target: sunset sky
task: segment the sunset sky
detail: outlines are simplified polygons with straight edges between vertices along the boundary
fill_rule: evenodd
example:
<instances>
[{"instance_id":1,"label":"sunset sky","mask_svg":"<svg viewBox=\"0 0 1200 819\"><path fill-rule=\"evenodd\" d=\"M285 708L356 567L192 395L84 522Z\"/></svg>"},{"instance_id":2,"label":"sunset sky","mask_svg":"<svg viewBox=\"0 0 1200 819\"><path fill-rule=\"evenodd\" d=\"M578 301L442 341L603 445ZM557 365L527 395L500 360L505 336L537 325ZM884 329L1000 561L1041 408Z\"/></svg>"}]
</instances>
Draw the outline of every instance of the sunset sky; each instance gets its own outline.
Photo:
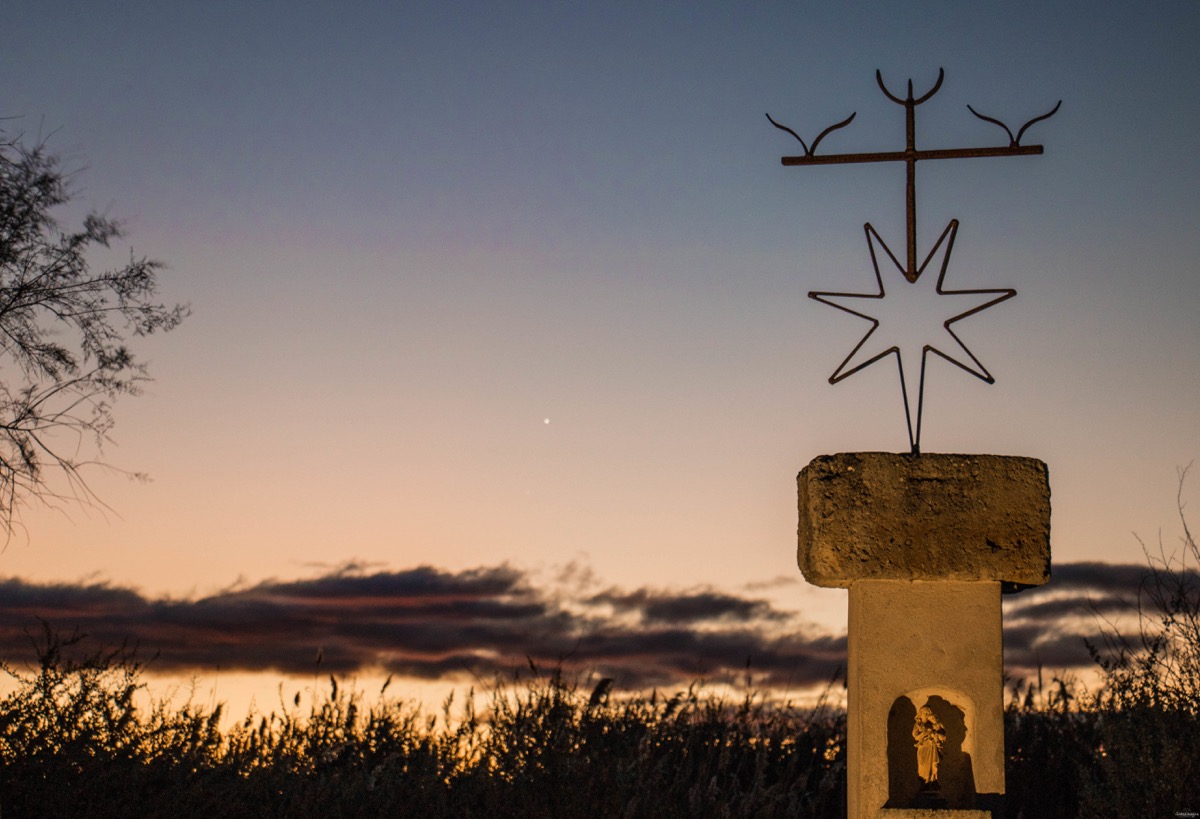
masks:
<instances>
[{"instance_id":1,"label":"sunset sky","mask_svg":"<svg viewBox=\"0 0 1200 819\"><path fill-rule=\"evenodd\" d=\"M1054 630L1066 603L1132 591L1145 542L1178 543L1178 470L1200 456L1200 6L1192 0L1121 2L714 3L196 2L9 0L0 34L0 113L6 133L45 139L74 171L80 209L62 213L64 224L91 208L124 220L132 252L166 261L162 298L191 303L192 315L176 332L140 343L155 378L144 396L120 404L108 462L152 476L150 484L96 471L90 485L112 509L29 510L0 560L5 646L37 616L114 640L132 631L170 673L219 668L302 674L319 647L329 668L348 673L376 666L432 680L468 668L486 674L528 654L620 669L630 687L743 665L749 651L779 685L814 681L840 663L846 594L807 587L795 566L795 474L817 454L908 448L896 368L882 362L833 387L826 381L863 333L863 322L806 298L809 290L869 291L874 282L863 223L903 252L904 174L900 164L781 168L800 144L765 120L765 112L808 139L856 111L855 122L825 139L821 153L902 149L904 110L883 97L874 78L927 90L944 67L943 89L917 112L918 147L1005 145L1007 138L965 106L1018 126L1064 100L1059 114L1024 135L1044 156L928 162L918 166L918 252L924 256L952 217L961 220L946 282L954 287L1015 288L1019 296L957 326L997 382L989 386L944 362L931 363L926 390L923 450L1035 456L1050 465L1055 585L1011 603L1009 663L1086 661L1078 640ZM1200 474L1182 495L1200 508Z\"/></svg>"}]
</instances>

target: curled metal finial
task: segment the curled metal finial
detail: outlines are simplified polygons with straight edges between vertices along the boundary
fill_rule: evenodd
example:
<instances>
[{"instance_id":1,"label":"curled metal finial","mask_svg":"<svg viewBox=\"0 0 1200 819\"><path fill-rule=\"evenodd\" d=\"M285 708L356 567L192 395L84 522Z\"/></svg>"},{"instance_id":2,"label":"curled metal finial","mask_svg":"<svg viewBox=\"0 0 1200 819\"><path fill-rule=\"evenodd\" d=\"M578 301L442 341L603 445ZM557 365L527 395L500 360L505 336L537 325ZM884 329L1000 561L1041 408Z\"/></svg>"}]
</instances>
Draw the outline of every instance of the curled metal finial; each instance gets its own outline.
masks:
<instances>
[{"instance_id":1,"label":"curled metal finial","mask_svg":"<svg viewBox=\"0 0 1200 819\"><path fill-rule=\"evenodd\" d=\"M931 98L940 88L944 79L944 69L939 67L939 76L931 89L919 98L914 99L912 82L909 78L907 85L907 96L904 100L891 93L885 84L880 70L877 69L876 74L877 83L884 94L895 103L903 105L919 105Z\"/></svg>"},{"instance_id":2,"label":"curled metal finial","mask_svg":"<svg viewBox=\"0 0 1200 819\"><path fill-rule=\"evenodd\" d=\"M792 129L775 121L768 113L766 116L773 126L779 129L787 132L797 139L801 144L804 149L805 156L813 156L819 144L825 136L835 130L845 127L850 124L857 114L854 112L843 121L833 124L822 131L814 141L811 147Z\"/></svg>"},{"instance_id":3,"label":"curled metal finial","mask_svg":"<svg viewBox=\"0 0 1200 819\"><path fill-rule=\"evenodd\" d=\"M1006 124L995 118L978 113L972 106L967 105L970 112L980 119L998 126L1004 130L1010 139L1010 147L1019 147L1021 139L1026 130L1032 125L1049 118L1055 114L1061 106L1062 99L1049 112L1033 118L1024 124L1018 131L1015 137Z\"/></svg>"}]
</instances>

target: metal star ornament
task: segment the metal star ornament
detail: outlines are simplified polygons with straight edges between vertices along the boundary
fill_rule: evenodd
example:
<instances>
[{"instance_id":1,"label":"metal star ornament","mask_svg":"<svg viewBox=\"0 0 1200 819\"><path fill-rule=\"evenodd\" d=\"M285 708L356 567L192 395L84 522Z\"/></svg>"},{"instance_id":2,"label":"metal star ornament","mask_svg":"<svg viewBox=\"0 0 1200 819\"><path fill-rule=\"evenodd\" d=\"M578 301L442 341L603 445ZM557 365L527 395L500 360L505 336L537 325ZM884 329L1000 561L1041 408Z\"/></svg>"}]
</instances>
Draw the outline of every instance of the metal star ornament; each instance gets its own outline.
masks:
<instances>
[{"instance_id":1,"label":"metal star ornament","mask_svg":"<svg viewBox=\"0 0 1200 819\"><path fill-rule=\"evenodd\" d=\"M908 273L869 222L864 226L878 289L877 293L809 292L811 298L870 322L871 326L830 377L828 382L835 384L890 354L896 355L911 452L919 455L926 366L931 352L990 384L995 380L952 328L953 324L1013 297L1017 292L1012 289L979 289L947 290L945 280L959 222L952 219L918 269ZM887 285L880 270L880 249L890 262ZM932 267L938 270L935 286L929 287L931 277L923 275Z\"/></svg>"}]
</instances>

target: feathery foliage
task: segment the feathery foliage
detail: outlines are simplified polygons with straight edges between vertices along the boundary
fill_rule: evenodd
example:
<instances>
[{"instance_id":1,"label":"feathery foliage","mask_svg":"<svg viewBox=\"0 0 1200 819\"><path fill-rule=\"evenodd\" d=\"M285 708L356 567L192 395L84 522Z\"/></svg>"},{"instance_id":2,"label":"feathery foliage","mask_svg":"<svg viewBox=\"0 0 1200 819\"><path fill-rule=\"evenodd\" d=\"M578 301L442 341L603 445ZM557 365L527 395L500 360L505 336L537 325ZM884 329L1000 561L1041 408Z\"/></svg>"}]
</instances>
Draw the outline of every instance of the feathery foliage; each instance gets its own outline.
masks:
<instances>
[{"instance_id":1,"label":"feathery foliage","mask_svg":"<svg viewBox=\"0 0 1200 819\"><path fill-rule=\"evenodd\" d=\"M0 380L0 528L11 535L16 510L33 499L53 504L61 500L95 502L81 469L88 464L82 444L101 448L113 425L112 403L121 395L136 394L148 375L127 344L127 338L174 329L187 314L185 305L166 306L154 300L161 262L131 256L128 263L100 272L91 270L88 254L122 237L121 223L96 213L87 214L78 230L62 230L55 218L55 210L71 201L73 191L59 159L41 143L31 147L0 132L0 356L5 375Z\"/></svg>"}]
</instances>

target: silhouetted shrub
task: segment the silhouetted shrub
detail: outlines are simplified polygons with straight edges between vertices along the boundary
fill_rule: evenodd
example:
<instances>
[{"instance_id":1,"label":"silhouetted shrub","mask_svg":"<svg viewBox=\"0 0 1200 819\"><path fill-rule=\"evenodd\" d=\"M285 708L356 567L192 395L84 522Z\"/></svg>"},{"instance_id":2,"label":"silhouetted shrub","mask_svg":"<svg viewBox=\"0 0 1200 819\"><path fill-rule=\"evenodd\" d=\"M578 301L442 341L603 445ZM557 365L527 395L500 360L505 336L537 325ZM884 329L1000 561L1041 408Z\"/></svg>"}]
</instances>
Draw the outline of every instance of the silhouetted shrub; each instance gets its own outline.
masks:
<instances>
[{"instance_id":1,"label":"silhouetted shrub","mask_svg":"<svg viewBox=\"0 0 1200 819\"><path fill-rule=\"evenodd\" d=\"M1081 793L1081 814L1100 816L1183 815L1200 810L1200 580L1195 569L1200 563L1200 551L1183 512L1182 487L1186 472L1180 473L1180 494L1177 501L1183 533L1180 550L1171 553L1160 543L1156 554L1144 547L1148 566L1138 597L1139 625L1137 639L1128 639L1114 629L1104 631L1101 646L1088 645L1104 674L1104 684L1089 704L1096 714L1096 753Z\"/></svg>"}]
</instances>

